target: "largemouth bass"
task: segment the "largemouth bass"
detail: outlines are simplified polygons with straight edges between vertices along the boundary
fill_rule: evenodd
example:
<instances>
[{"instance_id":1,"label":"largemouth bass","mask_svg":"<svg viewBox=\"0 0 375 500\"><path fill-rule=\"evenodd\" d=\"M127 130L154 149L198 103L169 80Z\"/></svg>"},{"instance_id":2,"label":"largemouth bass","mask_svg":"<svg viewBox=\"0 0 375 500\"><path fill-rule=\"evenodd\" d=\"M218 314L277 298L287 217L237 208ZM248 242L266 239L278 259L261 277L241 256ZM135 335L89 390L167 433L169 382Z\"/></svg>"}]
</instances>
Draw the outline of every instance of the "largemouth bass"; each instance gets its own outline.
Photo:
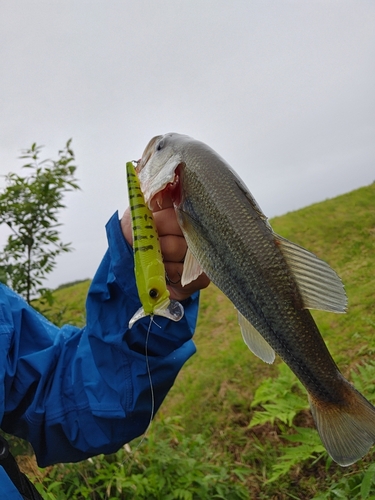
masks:
<instances>
[{"instance_id":1,"label":"largemouth bass","mask_svg":"<svg viewBox=\"0 0 375 500\"><path fill-rule=\"evenodd\" d=\"M184 308L178 301L170 300L166 283L165 272L157 230L153 218L152 213L146 204L141 190L139 181L132 162L127 162L126 166L127 174L128 192L132 223L134 266L137 289L142 307L134 314L129 323L130 329L136 321L146 316L160 315L178 322L184 315Z\"/></svg>"},{"instance_id":2,"label":"largemouth bass","mask_svg":"<svg viewBox=\"0 0 375 500\"><path fill-rule=\"evenodd\" d=\"M341 280L329 266L310 252L274 233L266 218L246 186L223 158L207 145L184 135L171 133L151 139L137 168L145 199L151 208L156 203L161 207L166 190L172 198L178 220L188 245L182 280L183 284L195 278L203 271L232 302L238 311L240 328L245 342L252 351L266 362L272 363L276 353L284 360L306 388L314 420L322 441L331 457L342 466L348 466L364 456L375 441L375 409L341 374L330 354L308 309L312 308L341 313L346 311L347 299Z\"/></svg>"}]
</instances>

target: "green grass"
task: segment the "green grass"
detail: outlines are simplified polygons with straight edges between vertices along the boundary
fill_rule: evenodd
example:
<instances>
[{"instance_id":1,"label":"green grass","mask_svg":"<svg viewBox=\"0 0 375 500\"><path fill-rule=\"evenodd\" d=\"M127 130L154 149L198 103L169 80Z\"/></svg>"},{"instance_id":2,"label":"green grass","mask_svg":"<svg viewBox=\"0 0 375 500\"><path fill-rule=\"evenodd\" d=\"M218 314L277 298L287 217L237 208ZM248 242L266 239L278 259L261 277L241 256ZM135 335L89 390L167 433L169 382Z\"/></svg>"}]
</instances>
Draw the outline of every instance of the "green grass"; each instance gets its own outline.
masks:
<instances>
[{"instance_id":1,"label":"green grass","mask_svg":"<svg viewBox=\"0 0 375 500\"><path fill-rule=\"evenodd\" d=\"M374 470L366 468L374 453L351 468L343 469L318 453L314 459L296 459L297 447L294 436L299 433L303 452L308 456L310 439L314 450L320 450L319 446L309 434L313 425L309 411L298 406L291 422L284 423L281 419L271 420L266 418L257 426L249 428L252 417L267 407L267 401L253 405L254 398L265 386L277 387L276 381L285 388L268 397L274 413L284 408L296 382L280 378L278 366L279 360L272 366L265 365L248 350L242 340L233 306L212 284L201 296L201 306L195 338L198 351L184 367L151 428L150 434L159 432L167 418L178 416L185 438L192 441L198 435L205 450L201 458L207 461L207 448L215 466L225 466L228 471L241 470L240 474L230 476L249 492L249 498L285 499L292 498L375 498L373 484ZM345 375L350 377L353 369L356 382L366 379L365 391L371 392L373 371L360 367L371 361L375 352L375 309L374 302L375 280L375 183L342 196L316 204L271 220L274 230L281 235L305 247L329 263L340 275L345 285L349 300L349 310L344 316L321 312L313 313L322 334L334 358ZM57 323L70 322L80 325L84 324L84 300L89 282L56 291L56 300L49 314ZM297 401L307 399L304 391L299 390ZM283 472L277 476L277 463ZM195 448L191 456L196 460ZM173 457L173 445L169 451Z\"/></svg>"},{"instance_id":2,"label":"green grass","mask_svg":"<svg viewBox=\"0 0 375 500\"><path fill-rule=\"evenodd\" d=\"M375 254L375 184L371 185L322 203L316 204L272 221L275 231L307 248L328 262L338 273L344 282L349 302L349 307L347 315L335 315L319 312L313 313L322 333L337 361L342 365L357 362L364 356L372 356L375 347L374 326Z\"/></svg>"},{"instance_id":3,"label":"green grass","mask_svg":"<svg viewBox=\"0 0 375 500\"><path fill-rule=\"evenodd\" d=\"M85 302L87 294L91 282L90 280L78 281L72 285L68 286L63 285L53 292L54 300L53 305L42 304L38 301L33 301L33 306L45 315L55 324L59 326L68 323L81 327L84 326L86 317L85 310Z\"/></svg>"}]
</instances>

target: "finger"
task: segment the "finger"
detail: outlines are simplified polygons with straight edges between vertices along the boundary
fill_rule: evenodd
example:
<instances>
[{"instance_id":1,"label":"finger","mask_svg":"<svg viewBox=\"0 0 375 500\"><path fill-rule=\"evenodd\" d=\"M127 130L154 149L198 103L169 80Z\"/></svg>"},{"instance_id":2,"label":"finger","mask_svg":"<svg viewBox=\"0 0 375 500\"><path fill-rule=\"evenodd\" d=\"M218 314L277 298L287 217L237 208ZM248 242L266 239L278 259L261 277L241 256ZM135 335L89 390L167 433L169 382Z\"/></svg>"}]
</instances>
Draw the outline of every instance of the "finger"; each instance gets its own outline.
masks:
<instances>
[{"instance_id":1,"label":"finger","mask_svg":"<svg viewBox=\"0 0 375 500\"><path fill-rule=\"evenodd\" d=\"M163 257L164 263L171 262L177 263L182 262L186 254L187 249L187 245L185 239L181 236L177 236L168 234L170 235L163 236L159 238L161 250Z\"/></svg>"},{"instance_id":2,"label":"finger","mask_svg":"<svg viewBox=\"0 0 375 500\"><path fill-rule=\"evenodd\" d=\"M127 208L123 215L121 219L121 228L124 236L129 244L132 245L133 243L132 230L131 217L130 208Z\"/></svg>"},{"instance_id":3,"label":"finger","mask_svg":"<svg viewBox=\"0 0 375 500\"><path fill-rule=\"evenodd\" d=\"M170 292L170 298L172 299L181 301L191 296L195 292L202 289L206 288L210 282L209 278L203 273L195 280L182 288L180 277L181 278L183 267L181 264L175 264L166 266L166 272L168 279L167 286Z\"/></svg>"},{"instance_id":4,"label":"finger","mask_svg":"<svg viewBox=\"0 0 375 500\"><path fill-rule=\"evenodd\" d=\"M168 285L174 286L175 285L179 285L180 288L181 286L181 278L183 271L183 265L182 263L170 262L166 262L164 263L165 267L166 279Z\"/></svg>"},{"instance_id":5,"label":"finger","mask_svg":"<svg viewBox=\"0 0 375 500\"><path fill-rule=\"evenodd\" d=\"M182 232L180 227L178 223L175 211L173 207L167 208L153 213L154 220L158 231L159 236L170 235L175 235L182 236Z\"/></svg>"},{"instance_id":6,"label":"finger","mask_svg":"<svg viewBox=\"0 0 375 500\"><path fill-rule=\"evenodd\" d=\"M171 235L182 236L182 232L178 224L175 212L173 206L153 213L154 220L158 231L159 237L162 237L166 235ZM133 243L132 238L132 225L130 208L128 207L124 213L121 219L121 226L124 236L130 245Z\"/></svg>"},{"instance_id":7,"label":"finger","mask_svg":"<svg viewBox=\"0 0 375 500\"><path fill-rule=\"evenodd\" d=\"M173 202L169 194L165 193L162 198L157 200L157 203L154 198L151 202L151 207L153 212L155 213L171 207L173 207Z\"/></svg>"}]
</instances>

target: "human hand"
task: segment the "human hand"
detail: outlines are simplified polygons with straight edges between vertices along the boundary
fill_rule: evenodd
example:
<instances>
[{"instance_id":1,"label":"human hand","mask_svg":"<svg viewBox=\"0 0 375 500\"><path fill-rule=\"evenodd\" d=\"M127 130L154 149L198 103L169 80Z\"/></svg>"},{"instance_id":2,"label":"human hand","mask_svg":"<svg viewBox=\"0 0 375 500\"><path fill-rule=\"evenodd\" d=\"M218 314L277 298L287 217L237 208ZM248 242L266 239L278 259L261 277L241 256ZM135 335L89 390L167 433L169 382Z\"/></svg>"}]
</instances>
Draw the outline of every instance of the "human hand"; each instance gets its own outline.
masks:
<instances>
[{"instance_id":1,"label":"human hand","mask_svg":"<svg viewBox=\"0 0 375 500\"><path fill-rule=\"evenodd\" d=\"M153 216L157 229L166 272L168 278L167 287L170 292L170 298L176 300L180 301L189 297L196 291L205 288L209 285L209 278L203 273L195 280L184 287L181 286L181 278L183 270L183 263L187 249L187 245L177 220L171 199L164 197L162 208L157 207L153 214ZM132 245L132 234L130 208L128 208L125 212L121 220L121 225L124 236L130 245Z\"/></svg>"}]
</instances>

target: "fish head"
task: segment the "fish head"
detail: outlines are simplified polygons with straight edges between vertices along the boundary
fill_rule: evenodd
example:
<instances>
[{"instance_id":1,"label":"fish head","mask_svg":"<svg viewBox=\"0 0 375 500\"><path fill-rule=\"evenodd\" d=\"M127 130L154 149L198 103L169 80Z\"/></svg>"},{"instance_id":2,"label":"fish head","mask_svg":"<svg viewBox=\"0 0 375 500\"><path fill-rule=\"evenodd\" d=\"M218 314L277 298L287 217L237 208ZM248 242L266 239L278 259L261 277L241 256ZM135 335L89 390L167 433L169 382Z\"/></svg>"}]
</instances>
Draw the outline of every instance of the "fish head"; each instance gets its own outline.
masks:
<instances>
[{"instance_id":1,"label":"fish head","mask_svg":"<svg viewBox=\"0 0 375 500\"><path fill-rule=\"evenodd\" d=\"M191 138L187 136L175 133L168 133L168 134L156 136L150 140L143 153L142 157L137 166L137 171L141 186L142 191L146 202L151 210L157 207L162 208L163 198L167 193L172 197L172 201L177 198L179 183L179 166L183 165L183 144Z\"/></svg>"}]
</instances>

